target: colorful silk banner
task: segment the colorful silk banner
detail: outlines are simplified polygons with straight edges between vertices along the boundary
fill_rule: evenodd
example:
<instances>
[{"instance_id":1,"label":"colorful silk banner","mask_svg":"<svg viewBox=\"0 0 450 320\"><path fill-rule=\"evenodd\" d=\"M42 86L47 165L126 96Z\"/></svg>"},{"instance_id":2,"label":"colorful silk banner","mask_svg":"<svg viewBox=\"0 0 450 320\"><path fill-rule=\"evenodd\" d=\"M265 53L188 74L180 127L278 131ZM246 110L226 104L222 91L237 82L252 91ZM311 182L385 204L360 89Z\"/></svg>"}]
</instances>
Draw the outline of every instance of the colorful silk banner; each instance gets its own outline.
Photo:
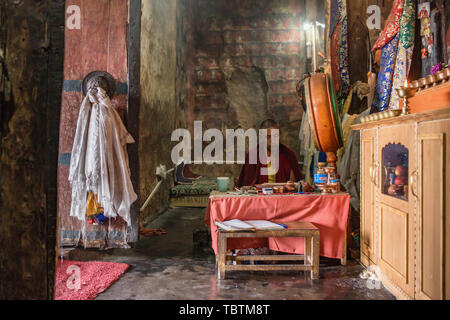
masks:
<instances>
[{"instance_id":1,"label":"colorful silk banner","mask_svg":"<svg viewBox=\"0 0 450 320\"><path fill-rule=\"evenodd\" d=\"M400 25L400 45L407 49L411 47L414 43L415 37L415 30L416 8L416 2L413 0L406 0L404 6L403 14L402 15Z\"/></svg>"},{"instance_id":2,"label":"colorful silk banner","mask_svg":"<svg viewBox=\"0 0 450 320\"><path fill-rule=\"evenodd\" d=\"M338 97L346 98L349 92L351 84L350 83L350 78L348 60L348 32L347 25L348 19L346 15L342 20L341 35L339 45L339 71L341 79L341 91L338 95Z\"/></svg>"},{"instance_id":3,"label":"colorful silk banner","mask_svg":"<svg viewBox=\"0 0 450 320\"><path fill-rule=\"evenodd\" d=\"M341 35L341 31L342 23L338 23L332 36L331 41L331 68L333 83L334 91L338 93L341 87L341 77L339 71L340 61L340 52L339 48Z\"/></svg>"},{"instance_id":4,"label":"colorful silk banner","mask_svg":"<svg viewBox=\"0 0 450 320\"><path fill-rule=\"evenodd\" d=\"M350 89L350 80L348 60L348 24L346 0L332 0L330 6L330 27L331 49L331 63L333 86L335 92L336 92L338 100L340 106L342 106L345 99Z\"/></svg>"},{"instance_id":5,"label":"colorful silk banner","mask_svg":"<svg viewBox=\"0 0 450 320\"><path fill-rule=\"evenodd\" d=\"M399 41L399 34L397 34L390 42L383 47L381 55L381 65L380 70L378 75L377 84L373 105L373 112L379 112L387 110L389 107L391 92L393 81L393 77L395 70L395 66Z\"/></svg>"},{"instance_id":6,"label":"colorful silk banner","mask_svg":"<svg viewBox=\"0 0 450 320\"><path fill-rule=\"evenodd\" d=\"M345 9L346 5L345 0L331 0L330 3L330 24L329 37L331 38L337 26L344 16L346 16L346 11Z\"/></svg>"},{"instance_id":7,"label":"colorful silk banner","mask_svg":"<svg viewBox=\"0 0 450 320\"><path fill-rule=\"evenodd\" d=\"M399 98L396 89L404 85L407 79L411 63L414 46L415 25L416 7L414 0L406 0L400 26L398 53L397 54L391 92L391 97L389 105L389 109L393 109L397 110L400 109L399 104Z\"/></svg>"},{"instance_id":8,"label":"colorful silk banner","mask_svg":"<svg viewBox=\"0 0 450 320\"><path fill-rule=\"evenodd\" d=\"M384 47L399 33L400 27L400 23L404 8L405 0L395 0L389 16L386 22L385 28L381 33L379 37L372 50L374 51Z\"/></svg>"}]
</instances>

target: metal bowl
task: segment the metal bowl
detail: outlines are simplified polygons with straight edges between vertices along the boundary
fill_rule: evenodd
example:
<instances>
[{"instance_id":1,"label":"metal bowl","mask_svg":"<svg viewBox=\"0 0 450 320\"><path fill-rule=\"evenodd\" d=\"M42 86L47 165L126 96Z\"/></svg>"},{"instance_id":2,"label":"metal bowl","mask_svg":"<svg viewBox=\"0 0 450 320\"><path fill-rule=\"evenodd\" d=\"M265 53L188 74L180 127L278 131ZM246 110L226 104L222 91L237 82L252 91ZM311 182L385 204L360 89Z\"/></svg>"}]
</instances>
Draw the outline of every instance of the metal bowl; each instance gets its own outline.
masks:
<instances>
[{"instance_id":1,"label":"metal bowl","mask_svg":"<svg viewBox=\"0 0 450 320\"><path fill-rule=\"evenodd\" d=\"M439 83L443 83L446 79L446 76L444 71L442 70L438 72L435 75L437 79L437 80Z\"/></svg>"},{"instance_id":2,"label":"metal bowl","mask_svg":"<svg viewBox=\"0 0 450 320\"><path fill-rule=\"evenodd\" d=\"M276 194L281 194L285 192L285 188L283 186L279 186L277 187L273 187L273 192Z\"/></svg>"},{"instance_id":3,"label":"metal bowl","mask_svg":"<svg viewBox=\"0 0 450 320\"><path fill-rule=\"evenodd\" d=\"M446 68L445 70L444 68L444 72L447 82L450 77L450 68Z\"/></svg>"},{"instance_id":4,"label":"metal bowl","mask_svg":"<svg viewBox=\"0 0 450 320\"><path fill-rule=\"evenodd\" d=\"M426 78L428 88L429 87L436 85L437 79L436 75L428 75Z\"/></svg>"},{"instance_id":5,"label":"metal bowl","mask_svg":"<svg viewBox=\"0 0 450 320\"><path fill-rule=\"evenodd\" d=\"M427 80L426 78L422 78L418 80L419 82L419 88L422 89L426 88L428 84Z\"/></svg>"},{"instance_id":6,"label":"metal bowl","mask_svg":"<svg viewBox=\"0 0 450 320\"><path fill-rule=\"evenodd\" d=\"M420 86L419 81L417 80L413 81L412 81L409 86L409 87L414 88L419 88Z\"/></svg>"}]
</instances>

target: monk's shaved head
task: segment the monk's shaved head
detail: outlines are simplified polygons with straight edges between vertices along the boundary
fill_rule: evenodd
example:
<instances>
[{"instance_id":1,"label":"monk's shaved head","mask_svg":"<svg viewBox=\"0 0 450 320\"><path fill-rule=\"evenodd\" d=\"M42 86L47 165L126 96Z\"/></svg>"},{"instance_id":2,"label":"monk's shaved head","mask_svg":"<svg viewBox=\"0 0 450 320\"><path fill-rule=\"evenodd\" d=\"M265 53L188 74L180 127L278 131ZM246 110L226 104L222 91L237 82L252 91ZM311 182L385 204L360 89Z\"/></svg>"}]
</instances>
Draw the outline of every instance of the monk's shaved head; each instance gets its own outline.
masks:
<instances>
[{"instance_id":1,"label":"monk's shaved head","mask_svg":"<svg viewBox=\"0 0 450 320\"><path fill-rule=\"evenodd\" d=\"M266 129L275 128L279 128L279 126L277 122L275 120L271 119L267 119L261 123L260 129Z\"/></svg>"},{"instance_id":2,"label":"monk's shaved head","mask_svg":"<svg viewBox=\"0 0 450 320\"><path fill-rule=\"evenodd\" d=\"M261 123L260 130L267 130L267 142L266 146L269 153L269 155L271 151L272 137L275 137L279 142L279 127L278 123L275 120L271 119L267 119Z\"/></svg>"}]
</instances>

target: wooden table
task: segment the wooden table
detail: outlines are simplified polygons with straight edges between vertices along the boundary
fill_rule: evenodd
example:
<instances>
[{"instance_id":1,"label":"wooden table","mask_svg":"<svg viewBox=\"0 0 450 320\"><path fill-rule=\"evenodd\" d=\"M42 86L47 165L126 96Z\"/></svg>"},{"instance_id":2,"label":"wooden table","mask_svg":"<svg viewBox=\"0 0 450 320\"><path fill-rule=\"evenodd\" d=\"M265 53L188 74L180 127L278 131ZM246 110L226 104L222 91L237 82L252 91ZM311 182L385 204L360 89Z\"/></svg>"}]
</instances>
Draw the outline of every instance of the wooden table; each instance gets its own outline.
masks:
<instances>
[{"instance_id":1,"label":"wooden table","mask_svg":"<svg viewBox=\"0 0 450 320\"><path fill-rule=\"evenodd\" d=\"M335 259L341 259L342 264L346 265L347 255L346 241L350 203L350 196L345 193L324 195L320 194L298 194L266 195L236 195L224 193L213 192L210 197L210 201L204 219L205 223L211 230L212 247L215 253L218 254L218 239L219 233L215 222L221 222L235 219L246 220L264 220L276 222L310 222L320 230L320 256ZM260 239L251 237L242 239L236 238L229 238L227 243L228 249L242 249L267 247L274 251L295 254L304 254L304 238L298 237L278 238L274 237Z\"/></svg>"},{"instance_id":2,"label":"wooden table","mask_svg":"<svg viewBox=\"0 0 450 320\"><path fill-rule=\"evenodd\" d=\"M272 230L268 231L262 230L238 231L226 231L219 228L218 254L216 256L218 279L225 279L227 271L276 271L291 270L310 271L312 280L319 277L319 260L320 254L319 250L320 238L320 230L312 224L307 222L287 222L283 224L289 228L282 230ZM232 238L256 238L290 237L301 237L305 238L305 254L301 255L269 255L233 256L227 253L227 239ZM259 264L268 261L304 261L304 264ZM250 265L238 264L243 261L251 261ZM258 260L258 264L253 263Z\"/></svg>"}]
</instances>

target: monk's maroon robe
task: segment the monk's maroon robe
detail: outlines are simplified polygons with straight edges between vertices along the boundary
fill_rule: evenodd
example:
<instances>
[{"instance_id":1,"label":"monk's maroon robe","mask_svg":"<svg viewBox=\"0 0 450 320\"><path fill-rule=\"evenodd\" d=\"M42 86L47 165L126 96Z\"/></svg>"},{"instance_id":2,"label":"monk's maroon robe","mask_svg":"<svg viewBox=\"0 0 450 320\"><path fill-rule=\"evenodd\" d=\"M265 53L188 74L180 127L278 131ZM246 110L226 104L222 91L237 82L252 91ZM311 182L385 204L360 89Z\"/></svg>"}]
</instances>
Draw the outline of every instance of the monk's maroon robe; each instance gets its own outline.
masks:
<instances>
[{"instance_id":1,"label":"monk's maroon robe","mask_svg":"<svg viewBox=\"0 0 450 320\"><path fill-rule=\"evenodd\" d=\"M276 175L276 182L279 183L289 182L291 175L291 171L293 171L295 176L296 181L300 181L302 178L301 170L298 163L296 156L292 150L280 143L279 156L279 169ZM263 165L260 161L258 153L258 164L249 164L249 155L247 154L244 167L241 172L237 187L252 186L268 182L268 175L261 175L261 168L267 167L267 165Z\"/></svg>"}]
</instances>

